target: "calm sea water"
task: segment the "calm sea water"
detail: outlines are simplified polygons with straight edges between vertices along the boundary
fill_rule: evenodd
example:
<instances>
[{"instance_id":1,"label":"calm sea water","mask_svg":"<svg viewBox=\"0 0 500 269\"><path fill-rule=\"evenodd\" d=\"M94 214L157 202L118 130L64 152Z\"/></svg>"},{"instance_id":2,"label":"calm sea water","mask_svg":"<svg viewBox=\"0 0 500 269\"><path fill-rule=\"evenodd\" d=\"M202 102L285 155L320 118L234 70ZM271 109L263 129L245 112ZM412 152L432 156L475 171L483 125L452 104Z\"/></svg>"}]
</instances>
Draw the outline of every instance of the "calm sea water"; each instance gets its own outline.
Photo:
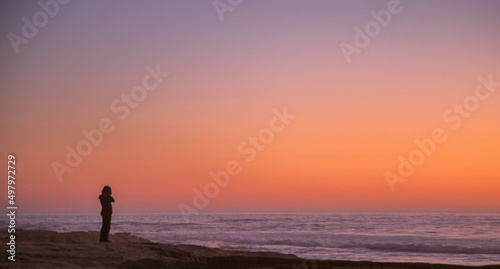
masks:
<instances>
[{"instance_id":1,"label":"calm sea water","mask_svg":"<svg viewBox=\"0 0 500 269\"><path fill-rule=\"evenodd\" d=\"M404 262L423 262L473 265L500 264L500 213L343 213L204 213L186 223L179 213L126 214L114 213L112 221L111 233L126 232L161 243L193 244L237 250L270 251L295 254L299 257L313 259L358 260ZM45 214L19 215L16 220L19 228L52 230L65 232L99 230L101 219L99 213L93 214ZM4 219L1 226L7 226Z\"/></svg>"}]
</instances>

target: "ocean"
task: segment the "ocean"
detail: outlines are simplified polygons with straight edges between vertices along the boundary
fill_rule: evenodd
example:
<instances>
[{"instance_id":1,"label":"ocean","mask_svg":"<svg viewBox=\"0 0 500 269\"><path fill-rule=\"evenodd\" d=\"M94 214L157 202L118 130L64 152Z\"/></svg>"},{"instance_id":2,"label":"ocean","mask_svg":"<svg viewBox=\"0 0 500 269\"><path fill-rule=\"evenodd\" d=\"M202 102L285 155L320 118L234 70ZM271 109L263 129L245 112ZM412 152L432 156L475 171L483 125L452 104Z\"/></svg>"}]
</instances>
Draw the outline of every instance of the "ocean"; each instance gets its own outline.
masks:
<instances>
[{"instance_id":1,"label":"ocean","mask_svg":"<svg viewBox=\"0 0 500 269\"><path fill-rule=\"evenodd\" d=\"M271 213L203 213L186 223L180 213L114 213L112 220L111 233L126 232L161 243L180 244L193 244L232 250L261 251L271 251L294 254L302 258L342 260L392 262L419 262L467 265L481 265L500 264L500 213L411 213L361 212L300 213L269 212ZM22 214L17 216L17 228L51 230L62 232L79 231L95 231L100 229L101 218L98 212L90 214ZM7 227L6 219L1 221L0 227Z\"/></svg>"}]
</instances>

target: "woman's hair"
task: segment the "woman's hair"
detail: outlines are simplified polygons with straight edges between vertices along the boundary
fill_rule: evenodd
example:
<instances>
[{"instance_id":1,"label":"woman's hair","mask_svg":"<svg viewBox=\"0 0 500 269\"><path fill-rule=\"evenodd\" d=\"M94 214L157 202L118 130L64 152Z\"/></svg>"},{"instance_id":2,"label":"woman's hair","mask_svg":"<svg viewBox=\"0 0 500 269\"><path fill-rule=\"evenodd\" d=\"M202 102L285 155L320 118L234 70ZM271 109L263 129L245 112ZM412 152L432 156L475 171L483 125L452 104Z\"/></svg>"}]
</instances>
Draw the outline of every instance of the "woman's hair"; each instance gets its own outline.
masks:
<instances>
[{"instance_id":1,"label":"woman's hair","mask_svg":"<svg viewBox=\"0 0 500 269\"><path fill-rule=\"evenodd\" d=\"M106 185L102 190L102 194L106 194L111 195L112 193L111 189L110 187Z\"/></svg>"}]
</instances>

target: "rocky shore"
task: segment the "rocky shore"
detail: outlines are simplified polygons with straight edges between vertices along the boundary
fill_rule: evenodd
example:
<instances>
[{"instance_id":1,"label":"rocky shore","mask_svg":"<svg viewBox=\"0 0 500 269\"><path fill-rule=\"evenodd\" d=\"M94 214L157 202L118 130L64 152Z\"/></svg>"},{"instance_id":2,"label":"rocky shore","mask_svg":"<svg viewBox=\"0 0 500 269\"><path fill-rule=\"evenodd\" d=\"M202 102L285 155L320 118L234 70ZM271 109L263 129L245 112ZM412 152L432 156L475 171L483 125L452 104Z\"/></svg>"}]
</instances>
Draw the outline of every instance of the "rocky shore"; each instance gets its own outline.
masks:
<instances>
[{"instance_id":1,"label":"rocky shore","mask_svg":"<svg viewBox=\"0 0 500 269\"><path fill-rule=\"evenodd\" d=\"M416 263L386 263L363 261L359 262L351 261L328 261L304 260L294 255L266 252L253 252L231 251L192 245L176 245L155 243L128 233L118 233L110 236L111 243L97 243L99 236L97 231L60 233L51 231L29 230L16 230L16 248L15 261L7 260L7 252L0 263L0 268L155 268L200 269L292 269L374 268L413 268L460 269L469 267L453 265ZM5 231L0 236L3 242L8 242L8 235ZM499 265L475 267L477 268L500 268Z\"/></svg>"}]
</instances>

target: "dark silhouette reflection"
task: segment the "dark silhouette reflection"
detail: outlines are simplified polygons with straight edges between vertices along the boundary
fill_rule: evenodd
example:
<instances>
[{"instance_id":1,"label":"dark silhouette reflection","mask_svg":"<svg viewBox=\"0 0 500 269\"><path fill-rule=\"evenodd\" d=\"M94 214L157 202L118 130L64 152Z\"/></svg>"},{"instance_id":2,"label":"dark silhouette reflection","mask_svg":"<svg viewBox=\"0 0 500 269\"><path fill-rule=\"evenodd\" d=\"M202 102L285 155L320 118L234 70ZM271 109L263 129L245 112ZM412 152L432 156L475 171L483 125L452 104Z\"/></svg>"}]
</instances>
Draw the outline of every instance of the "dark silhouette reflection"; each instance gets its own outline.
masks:
<instances>
[{"instance_id":1,"label":"dark silhouette reflection","mask_svg":"<svg viewBox=\"0 0 500 269\"><path fill-rule=\"evenodd\" d=\"M101 213L102 219L103 221L100 233L100 238L99 242L109 242L108 237L110 229L112 212L112 207L111 203L115 201L113 197L111 196L112 192L110 187L108 186L104 186L103 190L102 188L102 193L99 197L102 208Z\"/></svg>"}]
</instances>

